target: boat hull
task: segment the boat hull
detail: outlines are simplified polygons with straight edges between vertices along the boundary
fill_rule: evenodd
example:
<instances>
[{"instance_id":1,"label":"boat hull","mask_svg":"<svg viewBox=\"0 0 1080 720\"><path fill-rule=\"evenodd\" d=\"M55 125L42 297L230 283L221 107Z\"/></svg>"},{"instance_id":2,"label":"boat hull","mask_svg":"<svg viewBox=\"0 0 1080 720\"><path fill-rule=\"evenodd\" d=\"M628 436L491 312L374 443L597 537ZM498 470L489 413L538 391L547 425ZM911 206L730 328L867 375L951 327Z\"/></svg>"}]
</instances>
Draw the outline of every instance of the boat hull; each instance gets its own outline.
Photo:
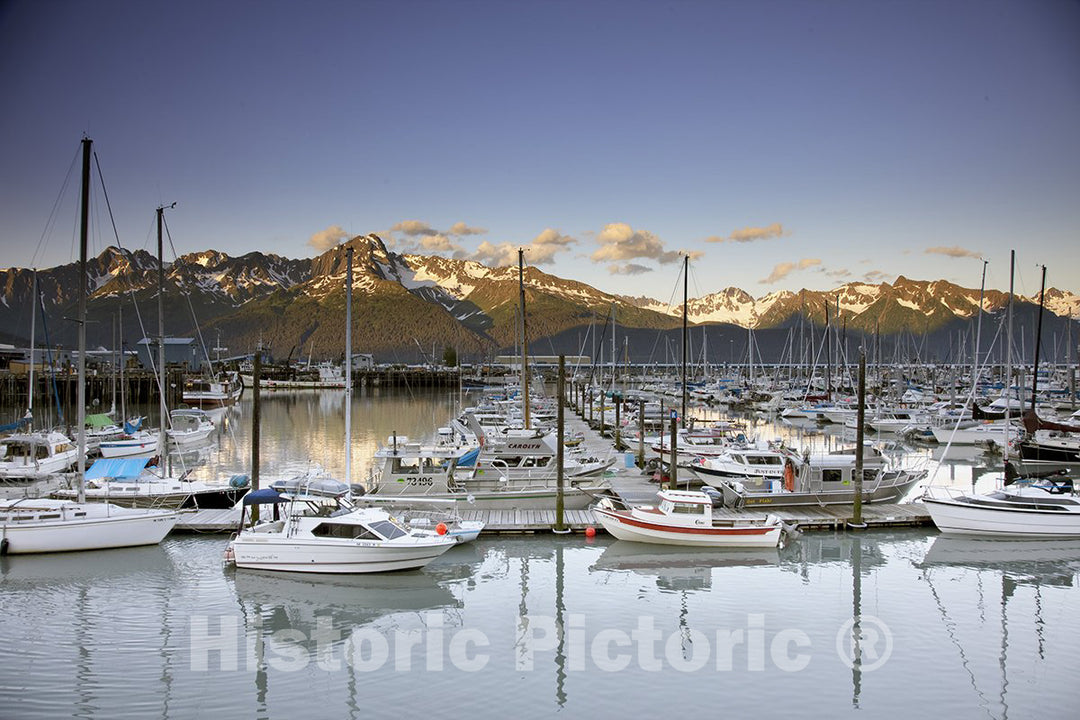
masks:
<instances>
[{"instance_id":1,"label":"boat hull","mask_svg":"<svg viewBox=\"0 0 1080 720\"><path fill-rule=\"evenodd\" d=\"M855 489L824 490L815 492L784 491L768 492L740 492L721 479L713 477L713 486L722 493L725 507L777 507L839 505L849 505L855 502ZM901 482L862 490L862 503L876 503L899 502L917 482L926 476L922 473L913 473Z\"/></svg>"},{"instance_id":2,"label":"boat hull","mask_svg":"<svg viewBox=\"0 0 1080 720\"><path fill-rule=\"evenodd\" d=\"M306 541L302 539L268 537L264 538L240 536L233 541L232 546L236 566L240 568L295 572L338 574L347 573L351 574L396 571L422 568L457 543L453 540L403 545L375 545L361 541L332 544L321 541Z\"/></svg>"},{"instance_id":3,"label":"boat hull","mask_svg":"<svg viewBox=\"0 0 1080 720\"><path fill-rule=\"evenodd\" d=\"M778 525L764 525L704 528L667 526L657 523L650 523L631 516L630 512L593 508L593 514L608 533L617 539L643 543L698 547L735 547L774 548L778 545L782 528Z\"/></svg>"},{"instance_id":4,"label":"boat hull","mask_svg":"<svg viewBox=\"0 0 1080 720\"><path fill-rule=\"evenodd\" d=\"M947 499L923 498L924 503L938 529L945 534L1040 538L1080 538L1080 514L1018 508L999 509L990 507L972 505Z\"/></svg>"},{"instance_id":5,"label":"boat hull","mask_svg":"<svg viewBox=\"0 0 1080 720\"><path fill-rule=\"evenodd\" d=\"M0 534L7 543L6 554L30 554L81 551L159 544L173 527L178 519L176 512L160 510L156 511L144 511L134 514L123 512L106 517L76 521L59 519L55 522L13 523L0 523ZM8 513L0 509L0 518Z\"/></svg>"}]
</instances>

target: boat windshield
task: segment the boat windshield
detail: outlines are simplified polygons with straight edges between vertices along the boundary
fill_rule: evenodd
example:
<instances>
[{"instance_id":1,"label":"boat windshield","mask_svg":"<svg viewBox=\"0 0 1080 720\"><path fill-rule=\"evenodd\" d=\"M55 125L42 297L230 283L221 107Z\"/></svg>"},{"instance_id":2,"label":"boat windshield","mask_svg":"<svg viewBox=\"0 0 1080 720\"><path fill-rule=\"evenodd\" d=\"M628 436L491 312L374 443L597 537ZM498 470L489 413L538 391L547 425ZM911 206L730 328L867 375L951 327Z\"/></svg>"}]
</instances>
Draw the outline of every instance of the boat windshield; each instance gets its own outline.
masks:
<instances>
[{"instance_id":1,"label":"boat windshield","mask_svg":"<svg viewBox=\"0 0 1080 720\"><path fill-rule=\"evenodd\" d=\"M370 528L374 531L388 540L392 540L404 536L408 534L405 530L393 522L385 520L375 521L370 523Z\"/></svg>"}]
</instances>

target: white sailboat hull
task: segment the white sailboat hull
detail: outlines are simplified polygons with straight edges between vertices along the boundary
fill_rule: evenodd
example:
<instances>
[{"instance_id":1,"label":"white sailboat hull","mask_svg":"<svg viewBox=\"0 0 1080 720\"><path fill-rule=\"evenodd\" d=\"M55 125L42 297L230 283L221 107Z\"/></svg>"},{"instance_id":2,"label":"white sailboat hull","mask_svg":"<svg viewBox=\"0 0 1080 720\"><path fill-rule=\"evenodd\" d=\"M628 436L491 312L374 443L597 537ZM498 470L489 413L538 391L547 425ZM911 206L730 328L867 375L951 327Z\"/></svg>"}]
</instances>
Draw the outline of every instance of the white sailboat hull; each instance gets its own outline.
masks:
<instances>
[{"instance_id":1,"label":"white sailboat hull","mask_svg":"<svg viewBox=\"0 0 1080 720\"><path fill-rule=\"evenodd\" d=\"M948 499L935 499L927 497L924 502L935 524L944 534L979 535L1041 538L1080 538L1080 513L1016 508L1001 509L997 508L974 506Z\"/></svg>"},{"instance_id":2,"label":"white sailboat hull","mask_svg":"<svg viewBox=\"0 0 1080 720\"><path fill-rule=\"evenodd\" d=\"M157 544L171 531L178 518L177 512L165 510L135 510L97 504L81 505L68 505L63 509L50 509L23 520L13 520L14 513L5 506L0 508L0 536L6 543L6 554L48 553L93 550ZM78 512L86 513L86 517L77 517Z\"/></svg>"}]
</instances>

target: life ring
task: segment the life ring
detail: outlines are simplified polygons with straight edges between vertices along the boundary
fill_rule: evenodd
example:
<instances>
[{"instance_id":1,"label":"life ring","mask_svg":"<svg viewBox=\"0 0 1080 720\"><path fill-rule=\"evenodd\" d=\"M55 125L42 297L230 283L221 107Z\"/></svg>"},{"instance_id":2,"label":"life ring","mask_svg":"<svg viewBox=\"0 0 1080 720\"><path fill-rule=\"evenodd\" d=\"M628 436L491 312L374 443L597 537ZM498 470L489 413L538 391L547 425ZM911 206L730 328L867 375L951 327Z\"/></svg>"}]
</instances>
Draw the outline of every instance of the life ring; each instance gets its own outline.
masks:
<instances>
[{"instance_id":1,"label":"life ring","mask_svg":"<svg viewBox=\"0 0 1080 720\"><path fill-rule=\"evenodd\" d=\"M789 492L794 492L795 470L793 462L789 459L785 460L784 473L784 489Z\"/></svg>"}]
</instances>

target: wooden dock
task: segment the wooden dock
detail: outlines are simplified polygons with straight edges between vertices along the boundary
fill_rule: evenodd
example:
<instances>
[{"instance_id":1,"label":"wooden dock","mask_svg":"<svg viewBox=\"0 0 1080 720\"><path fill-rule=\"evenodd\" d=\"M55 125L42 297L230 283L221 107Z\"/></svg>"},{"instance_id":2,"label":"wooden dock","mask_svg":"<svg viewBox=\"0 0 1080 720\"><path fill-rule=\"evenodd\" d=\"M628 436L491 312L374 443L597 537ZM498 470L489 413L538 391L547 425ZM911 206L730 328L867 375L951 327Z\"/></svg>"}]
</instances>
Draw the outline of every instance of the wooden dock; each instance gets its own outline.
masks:
<instances>
[{"instance_id":1,"label":"wooden dock","mask_svg":"<svg viewBox=\"0 0 1080 720\"><path fill-rule=\"evenodd\" d=\"M802 530L844 530L852 520L852 510L849 505L762 510L720 510L721 515L735 519L761 518L771 513ZM485 533L504 534L527 534L552 531L555 525L555 510L514 510L470 510L459 512L463 520L485 522ZM917 504L896 504L890 503L863 506L863 522L870 528L901 526L923 526L933 524L924 506ZM239 509L185 511L174 529L179 532L212 533L232 533L237 529L240 518ZM590 510L571 510L564 513L565 526L571 531L580 533L591 527L598 532L604 532Z\"/></svg>"},{"instance_id":2,"label":"wooden dock","mask_svg":"<svg viewBox=\"0 0 1080 720\"><path fill-rule=\"evenodd\" d=\"M771 513L802 530L844 530L853 519L853 508L849 505L829 505L779 508L722 509L717 514L734 519L762 518ZM494 534L550 533L555 524L555 511L514 509L480 510L459 507L455 511L465 520L485 522L485 533ZM607 476L614 493L628 504L649 504L655 501L658 486L637 468L628 462L627 453L617 453L617 461ZM916 503L886 503L863 505L863 522L870 528L902 526L931 526L932 521L924 505ZM240 509L185 512L176 526L176 531L216 533L230 533L235 531L240 521ZM610 458L613 443L591 427L569 407L565 414L567 431L584 433L583 446L587 455ZM604 532L590 510L565 511L564 520L567 528L574 532L583 532L590 528Z\"/></svg>"}]
</instances>

